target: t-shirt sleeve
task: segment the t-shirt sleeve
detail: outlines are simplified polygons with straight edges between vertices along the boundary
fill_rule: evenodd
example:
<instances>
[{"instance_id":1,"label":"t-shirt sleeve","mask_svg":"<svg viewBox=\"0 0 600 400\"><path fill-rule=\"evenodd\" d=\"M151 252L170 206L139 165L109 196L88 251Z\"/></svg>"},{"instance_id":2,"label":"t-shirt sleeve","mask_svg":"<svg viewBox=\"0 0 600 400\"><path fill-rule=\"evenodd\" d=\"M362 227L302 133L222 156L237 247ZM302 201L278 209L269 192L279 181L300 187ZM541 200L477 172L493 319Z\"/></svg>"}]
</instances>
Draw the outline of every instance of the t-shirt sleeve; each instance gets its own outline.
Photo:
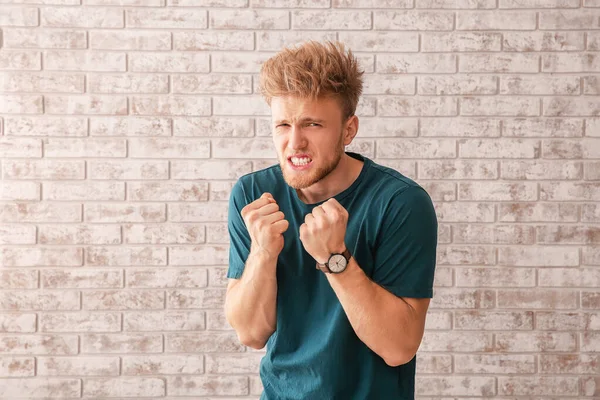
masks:
<instances>
[{"instance_id":1,"label":"t-shirt sleeve","mask_svg":"<svg viewBox=\"0 0 600 400\"><path fill-rule=\"evenodd\" d=\"M229 265L227 275L228 278L239 279L242 275L250 251L251 239L245 224L241 215L241 211L247 203L243 187L239 180L233 187L229 200L228 215L228 232L230 241L229 254Z\"/></svg>"},{"instance_id":2,"label":"t-shirt sleeve","mask_svg":"<svg viewBox=\"0 0 600 400\"><path fill-rule=\"evenodd\" d=\"M433 283L436 260L437 232L438 227L436 214L430 197L424 189L418 186L413 186L393 196L383 216L382 225L376 243L374 268L372 280L397 296L416 298L433 298Z\"/></svg>"}]
</instances>

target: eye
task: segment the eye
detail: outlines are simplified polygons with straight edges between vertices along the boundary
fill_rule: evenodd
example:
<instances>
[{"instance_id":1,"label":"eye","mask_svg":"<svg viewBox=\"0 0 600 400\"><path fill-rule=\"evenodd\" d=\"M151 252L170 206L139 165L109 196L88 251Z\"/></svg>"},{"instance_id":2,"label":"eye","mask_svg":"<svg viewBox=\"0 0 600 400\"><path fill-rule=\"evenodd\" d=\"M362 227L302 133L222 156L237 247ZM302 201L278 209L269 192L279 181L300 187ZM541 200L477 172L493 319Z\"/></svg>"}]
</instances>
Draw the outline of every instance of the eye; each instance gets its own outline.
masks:
<instances>
[{"instance_id":1,"label":"eye","mask_svg":"<svg viewBox=\"0 0 600 400\"><path fill-rule=\"evenodd\" d=\"M320 127L321 125L317 123L310 123L307 125L311 126L315 126Z\"/></svg>"}]
</instances>

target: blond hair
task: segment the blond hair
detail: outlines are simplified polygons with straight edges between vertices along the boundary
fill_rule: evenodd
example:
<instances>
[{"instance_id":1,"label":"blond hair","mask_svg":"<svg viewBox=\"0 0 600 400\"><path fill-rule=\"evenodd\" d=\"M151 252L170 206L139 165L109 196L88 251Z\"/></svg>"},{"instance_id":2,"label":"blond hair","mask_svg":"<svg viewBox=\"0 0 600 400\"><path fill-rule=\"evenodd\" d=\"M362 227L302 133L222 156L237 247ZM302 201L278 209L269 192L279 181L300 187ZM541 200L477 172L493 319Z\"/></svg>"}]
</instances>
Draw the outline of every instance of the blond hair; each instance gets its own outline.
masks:
<instances>
[{"instance_id":1,"label":"blond hair","mask_svg":"<svg viewBox=\"0 0 600 400\"><path fill-rule=\"evenodd\" d=\"M285 48L263 64L260 73L260 92L270 106L273 97L290 96L313 99L332 96L337 98L341 106L344 119L354 115L359 98L362 93L364 71L359 70L358 62L350 49L346 50L343 43L328 41L323 44L315 41L306 41L301 46Z\"/></svg>"}]
</instances>

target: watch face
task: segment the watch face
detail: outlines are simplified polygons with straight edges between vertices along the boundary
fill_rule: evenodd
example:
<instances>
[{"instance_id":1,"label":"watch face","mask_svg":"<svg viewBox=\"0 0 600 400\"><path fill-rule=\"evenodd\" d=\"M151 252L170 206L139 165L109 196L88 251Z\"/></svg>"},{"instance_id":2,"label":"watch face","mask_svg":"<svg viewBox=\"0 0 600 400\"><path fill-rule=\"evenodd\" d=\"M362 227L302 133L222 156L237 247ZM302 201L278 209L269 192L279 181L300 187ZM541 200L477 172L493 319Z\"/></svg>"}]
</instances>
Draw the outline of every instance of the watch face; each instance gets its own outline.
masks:
<instances>
[{"instance_id":1,"label":"watch face","mask_svg":"<svg viewBox=\"0 0 600 400\"><path fill-rule=\"evenodd\" d=\"M338 273L343 271L346 268L347 262L346 258L342 255L340 254L336 254L332 256L331 255L328 265L329 269L334 273Z\"/></svg>"}]
</instances>

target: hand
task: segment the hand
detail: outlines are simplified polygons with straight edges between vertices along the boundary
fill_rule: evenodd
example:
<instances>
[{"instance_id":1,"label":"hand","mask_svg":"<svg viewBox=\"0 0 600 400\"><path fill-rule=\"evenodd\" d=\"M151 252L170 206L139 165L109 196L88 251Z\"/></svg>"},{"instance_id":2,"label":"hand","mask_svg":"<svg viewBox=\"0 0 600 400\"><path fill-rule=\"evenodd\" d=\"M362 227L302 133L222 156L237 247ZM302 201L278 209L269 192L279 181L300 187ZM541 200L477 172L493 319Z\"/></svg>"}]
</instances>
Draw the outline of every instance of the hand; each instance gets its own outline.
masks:
<instances>
[{"instance_id":1,"label":"hand","mask_svg":"<svg viewBox=\"0 0 600 400\"><path fill-rule=\"evenodd\" d=\"M333 198L331 198L320 206L315 207L311 213L306 215L305 219L305 223L300 226L300 238L306 251L318 262L322 264L327 262L332 253L341 253L346 249L345 242L345 236L348 218L348 211Z\"/></svg>"},{"instance_id":2,"label":"hand","mask_svg":"<svg viewBox=\"0 0 600 400\"><path fill-rule=\"evenodd\" d=\"M270 193L264 193L260 198L247 205L242 209L241 213L251 238L251 252L258 251L264 251L267 256L272 259L277 258L283 248L284 244L283 233L289 228L289 223L285 218L283 212L279 211L279 207Z\"/></svg>"}]
</instances>

